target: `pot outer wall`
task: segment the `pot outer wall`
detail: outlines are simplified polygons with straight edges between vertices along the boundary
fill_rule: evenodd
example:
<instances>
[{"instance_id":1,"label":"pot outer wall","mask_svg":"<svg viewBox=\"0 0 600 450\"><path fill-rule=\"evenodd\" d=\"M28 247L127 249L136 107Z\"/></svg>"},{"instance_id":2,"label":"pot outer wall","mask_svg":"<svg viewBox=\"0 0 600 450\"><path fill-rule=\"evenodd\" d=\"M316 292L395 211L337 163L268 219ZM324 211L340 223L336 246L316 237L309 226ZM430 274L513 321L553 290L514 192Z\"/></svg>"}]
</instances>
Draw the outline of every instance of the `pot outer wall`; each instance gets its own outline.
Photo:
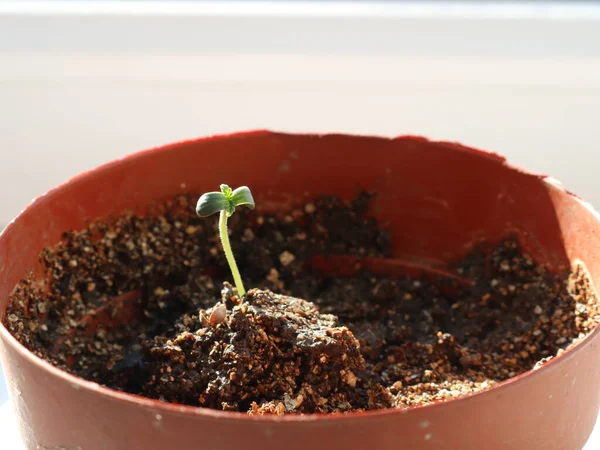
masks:
<instances>
[{"instance_id":1,"label":"pot outer wall","mask_svg":"<svg viewBox=\"0 0 600 450\"><path fill-rule=\"evenodd\" d=\"M0 235L0 316L6 313L8 294L32 266L39 272L38 256L43 247L57 243L65 230L83 228L89 220L130 209L137 209L179 193L213 190L221 183L251 186L259 207L269 209L293 205L320 194L335 194L350 200L361 188L377 192L372 213L392 232L394 255L433 265L460 258L481 240L496 241L515 231L530 254L553 270L564 271L576 260L583 260L595 282L600 281L600 221L590 207L550 179L509 166L502 157L457 145L410 137L392 139L337 135L291 135L262 131L185 142L138 153L84 174L37 199ZM536 371L519 376L485 392L444 403L404 410L391 410L335 416L256 417L167 404L109 390L60 371L30 353L1 326L2 343L0 349L11 396L27 449L112 450L206 449L237 450L366 449L501 449L558 450L582 448L594 425L600 402L600 359L598 329L575 347Z\"/></svg>"}]
</instances>

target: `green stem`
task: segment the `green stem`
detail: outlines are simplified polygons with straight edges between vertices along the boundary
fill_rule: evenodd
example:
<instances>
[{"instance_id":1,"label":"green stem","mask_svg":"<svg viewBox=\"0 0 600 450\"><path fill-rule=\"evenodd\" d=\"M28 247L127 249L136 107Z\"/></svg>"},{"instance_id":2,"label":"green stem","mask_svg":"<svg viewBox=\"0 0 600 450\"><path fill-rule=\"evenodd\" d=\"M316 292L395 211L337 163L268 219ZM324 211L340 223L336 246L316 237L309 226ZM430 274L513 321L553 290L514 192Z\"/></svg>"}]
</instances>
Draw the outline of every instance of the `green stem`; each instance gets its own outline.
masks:
<instances>
[{"instance_id":1,"label":"green stem","mask_svg":"<svg viewBox=\"0 0 600 450\"><path fill-rule=\"evenodd\" d=\"M225 255L234 279L238 294L241 298L246 293L242 281L230 244L227 227L227 214L225 210L220 211L219 227L220 237Z\"/></svg>"}]
</instances>

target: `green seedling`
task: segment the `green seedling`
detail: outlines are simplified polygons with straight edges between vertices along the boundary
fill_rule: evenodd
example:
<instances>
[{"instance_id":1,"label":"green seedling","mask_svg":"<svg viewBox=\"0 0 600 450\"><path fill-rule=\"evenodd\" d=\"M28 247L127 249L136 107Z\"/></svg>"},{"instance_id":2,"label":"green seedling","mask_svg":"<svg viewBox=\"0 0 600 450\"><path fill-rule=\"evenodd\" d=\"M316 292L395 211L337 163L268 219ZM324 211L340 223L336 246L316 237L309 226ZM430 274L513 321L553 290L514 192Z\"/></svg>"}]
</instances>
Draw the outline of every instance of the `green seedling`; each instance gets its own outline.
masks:
<instances>
[{"instance_id":1,"label":"green seedling","mask_svg":"<svg viewBox=\"0 0 600 450\"><path fill-rule=\"evenodd\" d=\"M228 235L227 222L228 218L234 213L237 206L244 205L254 210L255 203L249 188L244 185L233 190L228 185L222 184L220 186L221 192L209 192L202 195L197 202L196 213L201 217L207 217L218 212L220 213L219 228L220 237L227 261L231 270L238 295L242 297L246 292L232 251Z\"/></svg>"}]
</instances>

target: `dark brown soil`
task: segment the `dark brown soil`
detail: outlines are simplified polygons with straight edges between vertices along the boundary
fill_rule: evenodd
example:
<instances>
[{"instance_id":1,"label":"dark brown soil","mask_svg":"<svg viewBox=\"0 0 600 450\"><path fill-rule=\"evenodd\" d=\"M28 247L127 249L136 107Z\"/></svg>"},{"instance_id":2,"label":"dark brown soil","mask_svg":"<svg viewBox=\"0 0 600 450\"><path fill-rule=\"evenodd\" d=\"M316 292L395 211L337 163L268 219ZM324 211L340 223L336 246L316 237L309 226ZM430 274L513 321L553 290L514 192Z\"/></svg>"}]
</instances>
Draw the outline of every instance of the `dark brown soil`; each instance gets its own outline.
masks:
<instances>
[{"instance_id":1,"label":"dark brown soil","mask_svg":"<svg viewBox=\"0 0 600 450\"><path fill-rule=\"evenodd\" d=\"M370 197L363 193L349 205L335 198L319 198L299 209L276 215L239 211L230 219L232 245L247 286L255 287L241 300L226 282L230 275L218 241L215 219L199 219L194 213L195 197L181 197L152 209L145 218L129 214L116 219L97 222L84 231L66 233L62 243L41 255L47 278L42 282L27 278L15 289L5 322L13 334L32 351L65 370L116 389L172 402L259 414L338 412L428 404L485 389L499 382L539 366L588 334L600 320L600 306L583 267L562 276L550 274L522 253L515 239L507 239L489 252L477 250L451 269L475 283L472 289L449 281L376 276L363 271L352 278L336 278L313 271L307 263L314 254L343 254L369 256L389 256L391 236L366 214Z\"/></svg>"},{"instance_id":2,"label":"dark brown soil","mask_svg":"<svg viewBox=\"0 0 600 450\"><path fill-rule=\"evenodd\" d=\"M183 328L197 332L183 331L172 341L162 336L149 343L147 359L152 361L151 375L141 389L147 395L173 402L193 404L227 410L280 411L317 411L328 412L379 408L390 404L389 394L377 383L369 383L367 379L361 379L359 388L356 373L364 373L366 365L360 351L360 344L347 328L339 326L337 318L332 315L321 315L313 304L303 300L259 290L251 290L242 303L227 293L232 291L226 286L223 302L205 313L185 317ZM259 405L255 402L262 399L276 399L283 402L264 402ZM227 313L225 307L229 300L234 300L234 305Z\"/></svg>"}]
</instances>

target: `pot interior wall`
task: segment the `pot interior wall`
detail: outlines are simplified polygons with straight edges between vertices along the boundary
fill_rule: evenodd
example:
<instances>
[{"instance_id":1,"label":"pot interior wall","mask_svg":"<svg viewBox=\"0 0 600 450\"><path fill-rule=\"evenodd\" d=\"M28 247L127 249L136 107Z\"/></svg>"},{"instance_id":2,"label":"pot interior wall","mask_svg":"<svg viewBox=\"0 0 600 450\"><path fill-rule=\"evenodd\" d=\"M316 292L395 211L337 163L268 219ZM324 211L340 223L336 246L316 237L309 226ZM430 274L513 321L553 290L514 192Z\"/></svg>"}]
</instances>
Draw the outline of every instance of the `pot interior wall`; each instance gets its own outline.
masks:
<instances>
[{"instance_id":1,"label":"pot interior wall","mask_svg":"<svg viewBox=\"0 0 600 450\"><path fill-rule=\"evenodd\" d=\"M260 208L284 207L320 194L335 194L350 200L361 188L378 193L372 211L392 234L395 255L433 264L460 258L475 244L485 239L495 241L515 231L533 256L555 270L567 270L571 259L580 258L587 264L593 278L600 276L600 268L596 256L600 249L594 215L584 204L538 176L508 166L501 157L449 143L434 143L423 139L404 137L394 139L333 135L319 136L256 132L189 142L140 153L78 177L41 198L9 226L0 240L0 255L3 267L0 276L1 311L5 310L8 295L16 283L36 264L42 248L57 242L65 230L82 228L93 219L144 206L179 193L213 190L221 183L250 186Z\"/></svg>"}]
</instances>

